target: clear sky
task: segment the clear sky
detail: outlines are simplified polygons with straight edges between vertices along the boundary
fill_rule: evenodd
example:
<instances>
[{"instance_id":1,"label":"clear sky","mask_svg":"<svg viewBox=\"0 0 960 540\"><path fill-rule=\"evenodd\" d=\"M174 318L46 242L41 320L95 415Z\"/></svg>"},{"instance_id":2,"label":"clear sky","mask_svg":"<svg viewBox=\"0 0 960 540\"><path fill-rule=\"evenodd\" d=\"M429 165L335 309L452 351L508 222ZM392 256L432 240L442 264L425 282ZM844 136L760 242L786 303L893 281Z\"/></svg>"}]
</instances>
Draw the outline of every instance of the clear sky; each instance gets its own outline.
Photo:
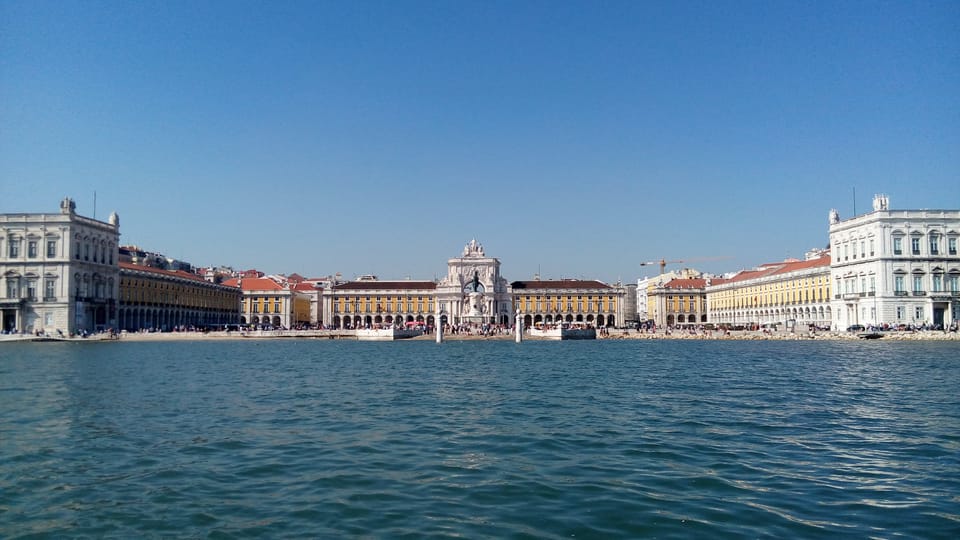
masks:
<instances>
[{"instance_id":1,"label":"clear sky","mask_svg":"<svg viewBox=\"0 0 960 540\"><path fill-rule=\"evenodd\" d=\"M728 257L686 265L721 273L794 256L827 244L827 211L836 207L844 218L868 210L874 193L887 193L893 209L960 208L960 2L470 1L229 2L0 0L0 212L57 212L61 197L73 196L82 215L104 218L114 209L121 216L121 241L194 263L308 275L377 273L381 278L435 278L474 236L500 262L509 280L570 277L631 281L656 271L640 261Z\"/></svg>"}]
</instances>

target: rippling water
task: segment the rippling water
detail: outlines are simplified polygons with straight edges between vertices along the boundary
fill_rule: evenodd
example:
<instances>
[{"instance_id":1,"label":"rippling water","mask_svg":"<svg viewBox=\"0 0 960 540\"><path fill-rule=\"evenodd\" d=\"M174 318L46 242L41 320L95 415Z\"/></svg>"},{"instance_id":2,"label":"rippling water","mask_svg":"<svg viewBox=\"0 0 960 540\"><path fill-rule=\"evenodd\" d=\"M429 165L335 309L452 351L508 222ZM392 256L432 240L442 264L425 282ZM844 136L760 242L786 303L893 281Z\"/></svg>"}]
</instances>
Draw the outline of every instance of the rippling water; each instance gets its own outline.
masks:
<instances>
[{"instance_id":1,"label":"rippling water","mask_svg":"<svg viewBox=\"0 0 960 540\"><path fill-rule=\"evenodd\" d=\"M960 347L953 343L604 341L592 342L429 342L247 341L223 343L4 344L0 349L0 537L32 536L143 537L369 537L426 536L582 538L645 537L804 537L849 534L859 537L960 537Z\"/></svg>"}]
</instances>

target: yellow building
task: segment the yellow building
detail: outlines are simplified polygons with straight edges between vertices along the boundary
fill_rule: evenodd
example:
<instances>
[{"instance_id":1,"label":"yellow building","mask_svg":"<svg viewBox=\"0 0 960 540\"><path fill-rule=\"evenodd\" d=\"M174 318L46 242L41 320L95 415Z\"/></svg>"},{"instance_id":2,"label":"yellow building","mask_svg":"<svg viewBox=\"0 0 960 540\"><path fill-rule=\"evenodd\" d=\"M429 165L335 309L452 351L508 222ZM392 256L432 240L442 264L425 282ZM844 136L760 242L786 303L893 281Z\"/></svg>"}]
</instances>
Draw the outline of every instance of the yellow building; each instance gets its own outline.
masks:
<instances>
[{"instance_id":1,"label":"yellow building","mask_svg":"<svg viewBox=\"0 0 960 540\"><path fill-rule=\"evenodd\" d=\"M227 280L223 284L238 288L242 293L240 324L269 329L285 329L296 328L305 324L310 324L310 299L308 295L297 293L289 283L282 284L268 277L244 277Z\"/></svg>"},{"instance_id":2,"label":"yellow building","mask_svg":"<svg viewBox=\"0 0 960 540\"><path fill-rule=\"evenodd\" d=\"M430 281L400 280L396 281L359 280L334 285L324 293L324 301L329 304L332 326L336 328L372 328L380 326L407 326L424 325L430 327L435 326L435 301L437 283Z\"/></svg>"},{"instance_id":3,"label":"yellow building","mask_svg":"<svg viewBox=\"0 0 960 540\"><path fill-rule=\"evenodd\" d=\"M240 292L236 288L211 283L196 275L182 270L168 270L124 262L120 262L120 297L118 317L118 325L121 330L136 331L143 329L171 330L175 327L222 328L226 325L239 323Z\"/></svg>"},{"instance_id":4,"label":"yellow building","mask_svg":"<svg viewBox=\"0 0 960 540\"><path fill-rule=\"evenodd\" d=\"M625 319L622 312L622 300L625 293L623 287L615 287L596 280L584 280L562 279L552 280L516 281L511 283L513 305L520 310L525 327L530 327L561 322L580 322L597 327L614 326Z\"/></svg>"},{"instance_id":5,"label":"yellow building","mask_svg":"<svg viewBox=\"0 0 960 540\"><path fill-rule=\"evenodd\" d=\"M786 328L813 326L829 329L831 323L830 294L831 289L829 252L813 252L806 261L792 260L764 265L753 270L741 272L729 279L715 280L707 289L708 318L711 323L733 326L756 327L765 325Z\"/></svg>"},{"instance_id":6,"label":"yellow building","mask_svg":"<svg viewBox=\"0 0 960 540\"><path fill-rule=\"evenodd\" d=\"M695 325L707 323L707 299L705 290L709 280L705 278L678 278L653 286L648 293L648 308L652 307L651 312L656 326Z\"/></svg>"}]
</instances>

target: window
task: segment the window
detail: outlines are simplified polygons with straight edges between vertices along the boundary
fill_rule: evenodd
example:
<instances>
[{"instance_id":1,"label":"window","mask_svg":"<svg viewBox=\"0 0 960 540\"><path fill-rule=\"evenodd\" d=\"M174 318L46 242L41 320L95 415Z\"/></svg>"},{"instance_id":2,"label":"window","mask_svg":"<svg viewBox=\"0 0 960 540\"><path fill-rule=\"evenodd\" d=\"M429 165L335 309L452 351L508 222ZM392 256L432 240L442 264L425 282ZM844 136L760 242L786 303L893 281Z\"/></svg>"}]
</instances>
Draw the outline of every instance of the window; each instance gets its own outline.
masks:
<instances>
[{"instance_id":1,"label":"window","mask_svg":"<svg viewBox=\"0 0 960 540\"><path fill-rule=\"evenodd\" d=\"M913 278L913 290L915 294L923 292L922 281L922 276L916 274Z\"/></svg>"},{"instance_id":2,"label":"window","mask_svg":"<svg viewBox=\"0 0 960 540\"><path fill-rule=\"evenodd\" d=\"M18 278L7 278L7 291L6 298L11 299L15 299L19 298L19 289Z\"/></svg>"},{"instance_id":3,"label":"window","mask_svg":"<svg viewBox=\"0 0 960 540\"><path fill-rule=\"evenodd\" d=\"M861 258L865 257L866 256L865 245L865 241L861 240L860 243L860 254Z\"/></svg>"},{"instance_id":4,"label":"window","mask_svg":"<svg viewBox=\"0 0 960 540\"><path fill-rule=\"evenodd\" d=\"M281 313L281 306L280 299L275 299L274 304L274 313Z\"/></svg>"},{"instance_id":5,"label":"window","mask_svg":"<svg viewBox=\"0 0 960 540\"><path fill-rule=\"evenodd\" d=\"M951 255L957 255L957 238L949 238L948 241L948 254Z\"/></svg>"},{"instance_id":6,"label":"window","mask_svg":"<svg viewBox=\"0 0 960 540\"><path fill-rule=\"evenodd\" d=\"M869 241L869 253L872 257L875 253L875 246L874 239L871 238Z\"/></svg>"},{"instance_id":7,"label":"window","mask_svg":"<svg viewBox=\"0 0 960 540\"><path fill-rule=\"evenodd\" d=\"M920 237L912 237L911 240L911 251L912 255L920 255Z\"/></svg>"},{"instance_id":8,"label":"window","mask_svg":"<svg viewBox=\"0 0 960 540\"><path fill-rule=\"evenodd\" d=\"M28 258L36 258L38 253L38 246L37 241L32 240L28 242Z\"/></svg>"},{"instance_id":9,"label":"window","mask_svg":"<svg viewBox=\"0 0 960 540\"><path fill-rule=\"evenodd\" d=\"M90 244L85 244L84 247L84 260L89 261L90 259Z\"/></svg>"},{"instance_id":10,"label":"window","mask_svg":"<svg viewBox=\"0 0 960 540\"><path fill-rule=\"evenodd\" d=\"M20 249L20 240L15 238L11 238L9 242L9 258L18 258Z\"/></svg>"},{"instance_id":11,"label":"window","mask_svg":"<svg viewBox=\"0 0 960 540\"><path fill-rule=\"evenodd\" d=\"M45 283L45 289L44 298L49 300L56 299L56 291L55 287L56 283L54 279L47 279Z\"/></svg>"},{"instance_id":12,"label":"window","mask_svg":"<svg viewBox=\"0 0 960 540\"><path fill-rule=\"evenodd\" d=\"M902 306L897 306L896 309L896 316L897 320L903 320L905 313L905 308Z\"/></svg>"},{"instance_id":13,"label":"window","mask_svg":"<svg viewBox=\"0 0 960 540\"><path fill-rule=\"evenodd\" d=\"M948 277L948 281L949 287L950 292L955 293L960 292L960 288L958 288L958 276L954 275Z\"/></svg>"},{"instance_id":14,"label":"window","mask_svg":"<svg viewBox=\"0 0 960 540\"><path fill-rule=\"evenodd\" d=\"M932 277L932 292L941 292L943 289L943 278L942 274L934 274Z\"/></svg>"},{"instance_id":15,"label":"window","mask_svg":"<svg viewBox=\"0 0 960 540\"><path fill-rule=\"evenodd\" d=\"M49 258L56 257L57 241L55 240L47 240L47 257Z\"/></svg>"},{"instance_id":16,"label":"window","mask_svg":"<svg viewBox=\"0 0 960 540\"><path fill-rule=\"evenodd\" d=\"M893 251L894 255L902 255L902 237L893 237Z\"/></svg>"},{"instance_id":17,"label":"window","mask_svg":"<svg viewBox=\"0 0 960 540\"><path fill-rule=\"evenodd\" d=\"M36 289L37 285L35 280L29 280L27 286L27 298L32 301L36 301L37 297L37 293Z\"/></svg>"},{"instance_id":18,"label":"window","mask_svg":"<svg viewBox=\"0 0 960 540\"><path fill-rule=\"evenodd\" d=\"M869 292L874 293L875 293L876 289L875 280L875 276L871 276L870 279L870 287Z\"/></svg>"},{"instance_id":19,"label":"window","mask_svg":"<svg viewBox=\"0 0 960 540\"><path fill-rule=\"evenodd\" d=\"M930 255L939 255L939 236L931 235L929 239L930 251Z\"/></svg>"},{"instance_id":20,"label":"window","mask_svg":"<svg viewBox=\"0 0 960 540\"><path fill-rule=\"evenodd\" d=\"M849 258L849 247L848 243L845 243L843 247L844 247L844 260L848 260Z\"/></svg>"},{"instance_id":21,"label":"window","mask_svg":"<svg viewBox=\"0 0 960 540\"><path fill-rule=\"evenodd\" d=\"M924 310L923 306L916 306L915 309L914 319L917 320L923 320L924 318Z\"/></svg>"},{"instance_id":22,"label":"window","mask_svg":"<svg viewBox=\"0 0 960 540\"><path fill-rule=\"evenodd\" d=\"M259 313L259 304L256 300L252 301L252 313Z\"/></svg>"},{"instance_id":23,"label":"window","mask_svg":"<svg viewBox=\"0 0 960 540\"><path fill-rule=\"evenodd\" d=\"M894 277L894 286L895 294L901 294L905 292L904 285L904 278L901 274Z\"/></svg>"}]
</instances>

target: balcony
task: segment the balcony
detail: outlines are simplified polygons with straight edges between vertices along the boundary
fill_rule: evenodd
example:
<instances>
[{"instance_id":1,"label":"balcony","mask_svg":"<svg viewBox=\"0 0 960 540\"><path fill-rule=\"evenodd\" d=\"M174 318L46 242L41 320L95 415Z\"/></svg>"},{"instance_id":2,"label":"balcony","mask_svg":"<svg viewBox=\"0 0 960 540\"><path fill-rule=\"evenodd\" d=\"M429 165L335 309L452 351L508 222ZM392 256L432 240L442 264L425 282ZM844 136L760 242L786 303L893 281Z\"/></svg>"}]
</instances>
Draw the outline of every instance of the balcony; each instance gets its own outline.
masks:
<instances>
[{"instance_id":1,"label":"balcony","mask_svg":"<svg viewBox=\"0 0 960 540\"><path fill-rule=\"evenodd\" d=\"M924 291L913 291L912 294L914 296L926 296L926 292Z\"/></svg>"},{"instance_id":2,"label":"balcony","mask_svg":"<svg viewBox=\"0 0 960 540\"><path fill-rule=\"evenodd\" d=\"M894 294L896 296L906 296L908 295L907 291L897 290L899 291L895 291Z\"/></svg>"}]
</instances>

